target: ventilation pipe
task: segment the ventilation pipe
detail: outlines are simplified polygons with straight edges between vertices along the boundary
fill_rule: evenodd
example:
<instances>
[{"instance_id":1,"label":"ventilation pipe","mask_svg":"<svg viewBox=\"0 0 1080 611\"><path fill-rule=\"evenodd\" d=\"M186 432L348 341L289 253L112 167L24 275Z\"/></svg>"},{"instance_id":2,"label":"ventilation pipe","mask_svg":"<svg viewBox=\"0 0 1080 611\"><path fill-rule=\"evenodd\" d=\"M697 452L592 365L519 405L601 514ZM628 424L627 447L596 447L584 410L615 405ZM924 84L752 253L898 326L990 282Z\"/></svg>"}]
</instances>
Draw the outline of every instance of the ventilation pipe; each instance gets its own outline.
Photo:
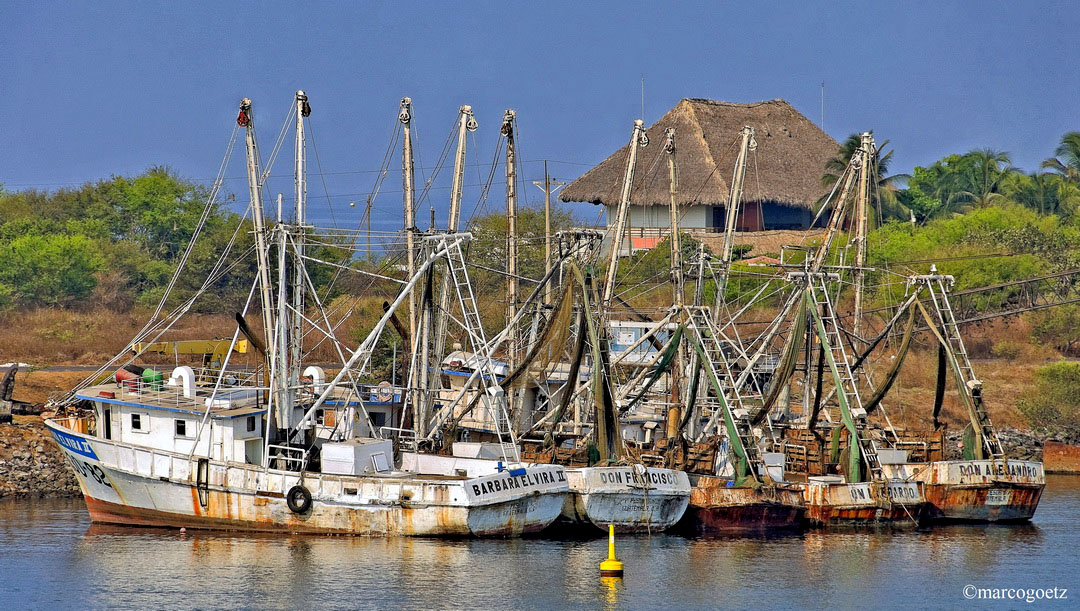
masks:
<instances>
[{"instance_id":1,"label":"ventilation pipe","mask_svg":"<svg viewBox=\"0 0 1080 611\"><path fill-rule=\"evenodd\" d=\"M325 372L321 367L315 366L309 366L303 370L303 377L311 377L314 391L317 395L322 393L325 387L325 382L326 376Z\"/></svg>"},{"instance_id":2,"label":"ventilation pipe","mask_svg":"<svg viewBox=\"0 0 1080 611\"><path fill-rule=\"evenodd\" d=\"M178 366L173 370L167 383L170 386L181 386L184 398L193 398L195 395L195 375L193 369L189 366Z\"/></svg>"}]
</instances>

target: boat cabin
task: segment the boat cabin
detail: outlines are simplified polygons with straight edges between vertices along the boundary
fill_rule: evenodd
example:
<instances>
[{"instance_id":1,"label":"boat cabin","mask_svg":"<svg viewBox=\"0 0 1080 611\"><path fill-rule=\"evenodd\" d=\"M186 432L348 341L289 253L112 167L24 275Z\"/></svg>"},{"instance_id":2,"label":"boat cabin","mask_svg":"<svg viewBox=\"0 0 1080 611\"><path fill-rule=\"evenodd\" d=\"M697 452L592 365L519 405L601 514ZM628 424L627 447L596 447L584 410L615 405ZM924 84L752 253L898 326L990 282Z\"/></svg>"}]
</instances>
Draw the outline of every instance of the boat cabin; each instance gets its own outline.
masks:
<instances>
[{"instance_id":1,"label":"boat cabin","mask_svg":"<svg viewBox=\"0 0 1080 611\"><path fill-rule=\"evenodd\" d=\"M158 377L147 382L142 379L92 386L78 393L78 397L91 403L96 413L96 436L103 439L179 453L192 453L218 460L261 465L264 441L265 407L259 404L258 390L249 388L220 388L215 395L212 388L197 387L194 383L194 373L190 367L178 367L167 382Z\"/></svg>"}]
</instances>

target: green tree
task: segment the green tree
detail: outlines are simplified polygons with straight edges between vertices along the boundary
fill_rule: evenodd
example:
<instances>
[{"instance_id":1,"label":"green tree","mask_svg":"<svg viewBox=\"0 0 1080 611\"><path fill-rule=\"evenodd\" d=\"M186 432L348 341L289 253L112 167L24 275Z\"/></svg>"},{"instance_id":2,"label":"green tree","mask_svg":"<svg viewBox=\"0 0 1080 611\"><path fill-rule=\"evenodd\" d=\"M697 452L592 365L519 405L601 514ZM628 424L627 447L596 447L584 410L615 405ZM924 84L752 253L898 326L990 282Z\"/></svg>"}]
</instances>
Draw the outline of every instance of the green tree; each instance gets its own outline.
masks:
<instances>
[{"instance_id":1,"label":"green tree","mask_svg":"<svg viewBox=\"0 0 1080 611\"><path fill-rule=\"evenodd\" d=\"M89 297L96 284L94 276L103 266L99 245L85 236L77 235L28 235L16 239L2 248L4 265L0 267L0 284L9 287L19 302L28 305L69 306L78 304Z\"/></svg>"},{"instance_id":2,"label":"green tree","mask_svg":"<svg viewBox=\"0 0 1080 611\"><path fill-rule=\"evenodd\" d=\"M1055 152L1056 157L1047 159L1042 163L1042 167L1050 169L1073 183L1080 184L1080 132L1074 131L1065 134Z\"/></svg>"},{"instance_id":3,"label":"green tree","mask_svg":"<svg viewBox=\"0 0 1080 611\"><path fill-rule=\"evenodd\" d=\"M544 213L542 208L528 206L517 209L516 226L518 238L518 265L519 275L539 280L544 275L545 269L544 259L545 237ZM507 220L505 213L500 212L477 217L469 226L475 237L469 247L471 261L492 269L505 270L507 265L507 250L506 246ZM505 276L479 270L473 277L477 284L483 285L486 290L497 291L505 285ZM552 233L573 227L575 223L571 212L552 209L551 223ZM525 290L531 290L532 285L528 283L522 285ZM553 237L553 249L557 248L557 240ZM552 258L556 257L558 253L553 251Z\"/></svg>"},{"instance_id":4,"label":"green tree","mask_svg":"<svg viewBox=\"0 0 1080 611\"><path fill-rule=\"evenodd\" d=\"M154 167L135 177L119 177L87 183L78 188L43 191L0 192L0 252L9 253L3 258L8 268L1 272L6 288L4 302L25 307L48 305L78 306L84 304L125 309L136 303L154 303L175 267L178 255L186 248L205 206L207 189L178 177L164 167ZM214 207L206 224L207 238L227 241L233 227L224 227L230 216ZM75 257L71 262L57 260L57 252L66 249ZM92 245L93 256L83 256L87 245ZM76 272L85 274L81 279L69 275ZM40 271L40 280L32 277Z\"/></svg>"},{"instance_id":5,"label":"green tree","mask_svg":"<svg viewBox=\"0 0 1080 611\"><path fill-rule=\"evenodd\" d=\"M974 208L983 208L1005 199L1001 192L1003 182L1017 171L1010 164L1010 158L1006 153L989 149L978 149L962 155L950 155L927 167L916 167L908 184L908 192L901 199L910 205L918 221L925 223L930 219L951 213L966 212Z\"/></svg>"},{"instance_id":6,"label":"green tree","mask_svg":"<svg viewBox=\"0 0 1080 611\"><path fill-rule=\"evenodd\" d=\"M986 148L973 150L962 157L963 162L956 167L958 171L951 176L953 191L952 198L961 203L967 203L977 207L986 207L1003 197L1000 192L1001 182L1015 170L1011 165L1011 160L1007 153Z\"/></svg>"},{"instance_id":7,"label":"green tree","mask_svg":"<svg viewBox=\"0 0 1080 611\"><path fill-rule=\"evenodd\" d=\"M1057 214L1067 218L1072 218L1080 208L1080 186L1069 181L1061 175L1049 173L1037 173L1025 174L1016 172L1002 180L1001 191L1006 197L1020 204L1037 211L1041 214Z\"/></svg>"}]
</instances>

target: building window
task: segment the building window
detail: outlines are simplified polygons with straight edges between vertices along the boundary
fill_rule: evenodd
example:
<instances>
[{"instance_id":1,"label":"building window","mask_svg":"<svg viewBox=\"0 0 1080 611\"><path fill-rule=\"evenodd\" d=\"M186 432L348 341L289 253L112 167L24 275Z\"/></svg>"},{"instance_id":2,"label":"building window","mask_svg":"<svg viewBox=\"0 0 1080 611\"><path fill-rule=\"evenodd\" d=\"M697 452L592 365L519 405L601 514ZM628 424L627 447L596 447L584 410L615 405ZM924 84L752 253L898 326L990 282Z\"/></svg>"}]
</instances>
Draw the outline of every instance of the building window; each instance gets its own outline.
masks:
<instances>
[{"instance_id":1,"label":"building window","mask_svg":"<svg viewBox=\"0 0 1080 611\"><path fill-rule=\"evenodd\" d=\"M182 419L176 419L175 422L175 435L178 437L186 437L187 435L186 427L187 421Z\"/></svg>"},{"instance_id":2,"label":"building window","mask_svg":"<svg viewBox=\"0 0 1080 611\"><path fill-rule=\"evenodd\" d=\"M134 431L143 431L142 424L142 414L131 414L131 429Z\"/></svg>"},{"instance_id":3,"label":"building window","mask_svg":"<svg viewBox=\"0 0 1080 611\"><path fill-rule=\"evenodd\" d=\"M256 420L255 416L248 416L246 422L246 428L247 432L254 432L256 429Z\"/></svg>"}]
</instances>

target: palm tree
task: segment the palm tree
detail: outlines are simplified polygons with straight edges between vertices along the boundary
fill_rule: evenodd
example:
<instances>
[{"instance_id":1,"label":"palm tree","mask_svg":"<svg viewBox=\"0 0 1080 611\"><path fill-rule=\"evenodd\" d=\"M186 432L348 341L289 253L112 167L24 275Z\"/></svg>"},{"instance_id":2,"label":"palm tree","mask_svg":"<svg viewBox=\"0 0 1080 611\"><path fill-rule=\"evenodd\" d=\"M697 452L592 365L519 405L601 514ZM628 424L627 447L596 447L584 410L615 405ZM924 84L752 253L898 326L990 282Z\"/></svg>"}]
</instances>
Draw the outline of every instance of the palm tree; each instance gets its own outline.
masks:
<instances>
[{"instance_id":1,"label":"palm tree","mask_svg":"<svg viewBox=\"0 0 1080 611\"><path fill-rule=\"evenodd\" d=\"M963 160L958 172L951 176L952 193L947 203L968 203L976 207L986 207L1005 197L999 192L1002 180L1017 170L1011 166L1011 159L1007 153L986 148L973 150L963 156Z\"/></svg>"},{"instance_id":2,"label":"palm tree","mask_svg":"<svg viewBox=\"0 0 1080 611\"><path fill-rule=\"evenodd\" d=\"M1045 160L1041 165L1061 175L1071 182L1080 184L1080 132L1073 131L1065 134L1055 152L1056 157Z\"/></svg>"},{"instance_id":3,"label":"palm tree","mask_svg":"<svg viewBox=\"0 0 1080 611\"><path fill-rule=\"evenodd\" d=\"M884 222L885 216L907 220L911 214L906 207L898 201L895 192L898 186L911 177L906 174L887 175L888 167L893 151L884 152L890 141L886 140L877 145L872 161L873 174L876 178L872 195L872 203L876 209L878 222ZM825 163L825 171L820 184L831 191L845 171L853 155L861 146L861 135L857 133L851 135L841 144L836 155ZM828 195L819 200L818 205L823 204Z\"/></svg>"},{"instance_id":4,"label":"palm tree","mask_svg":"<svg viewBox=\"0 0 1080 611\"><path fill-rule=\"evenodd\" d=\"M1026 207L1036 210L1041 214L1055 214L1059 212L1060 201L1059 196L1059 185L1063 179L1058 175L1050 173L1033 173L1026 175L1019 174L1002 187L1009 198Z\"/></svg>"}]
</instances>

